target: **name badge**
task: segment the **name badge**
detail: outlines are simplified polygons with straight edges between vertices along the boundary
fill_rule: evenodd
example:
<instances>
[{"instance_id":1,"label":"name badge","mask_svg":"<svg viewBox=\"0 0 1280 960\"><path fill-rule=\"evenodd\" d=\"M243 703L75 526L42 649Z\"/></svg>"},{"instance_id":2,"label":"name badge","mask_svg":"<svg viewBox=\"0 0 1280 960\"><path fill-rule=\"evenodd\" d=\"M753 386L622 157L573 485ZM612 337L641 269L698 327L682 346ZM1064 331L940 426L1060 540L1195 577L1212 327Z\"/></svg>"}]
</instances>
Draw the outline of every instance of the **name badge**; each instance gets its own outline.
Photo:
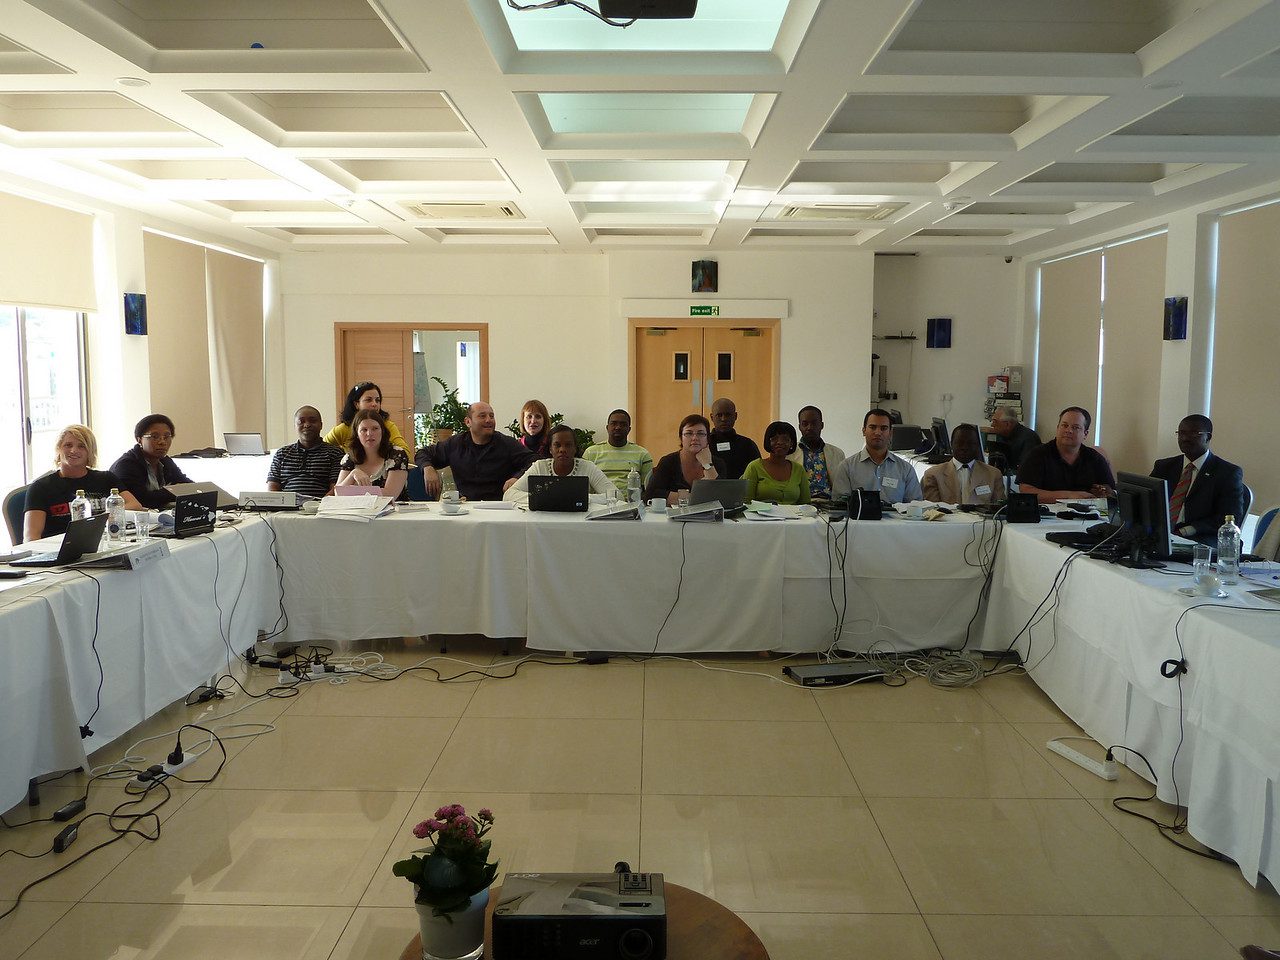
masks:
<instances>
[{"instance_id":1,"label":"name badge","mask_svg":"<svg viewBox=\"0 0 1280 960\"><path fill-rule=\"evenodd\" d=\"M717 452L728 452L732 445L728 442L720 442L716 444L715 448Z\"/></svg>"},{"instance_id":2,"label":"name badge","mask_svg":"<svg viewBox=\"0 0 1280 960\"><path fill-rule=\"evenodd\" d=\"M985 496L991 494L991 486L984 484L974 488L973 492L977 495L981 495Z\"/></svg>"},{"instance_id":3,"label":"name badge","mask_svg":"<svg viewBox=\"0 0 1280 960\"><path fill-rule=\"evenodd\" d=\"M897 488L899 482L897 478L893 477L883 477L881 480L881 485L882 489L886 489L893 490Z\"/></svg>"}]
</instances>

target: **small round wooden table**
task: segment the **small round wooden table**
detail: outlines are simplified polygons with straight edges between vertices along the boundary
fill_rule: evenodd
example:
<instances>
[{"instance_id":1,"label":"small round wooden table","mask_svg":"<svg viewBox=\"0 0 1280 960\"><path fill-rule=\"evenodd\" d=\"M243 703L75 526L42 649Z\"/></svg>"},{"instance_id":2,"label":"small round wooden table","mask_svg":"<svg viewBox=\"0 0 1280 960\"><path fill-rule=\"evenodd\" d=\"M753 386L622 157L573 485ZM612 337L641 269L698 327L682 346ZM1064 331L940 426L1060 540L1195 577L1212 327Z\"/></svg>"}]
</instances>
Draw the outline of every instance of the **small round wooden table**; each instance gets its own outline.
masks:
<instances>
[{"instance_id":1,"label":"small round wooden table","mask_svg":"<svg viewBox=\"0 0 1280 960\"><path fill-rule=\"evenodd\" d=\"M667 960L769 960L767 951L750 927L733 912L709 897L670 882L664 884L667 909ZM485 922L485 958L490 957L492 909L498 898L496 888L491 894ZM401 960L421 960L421 938L416 934L401 954Z\"/></svg>"}]
</instances>

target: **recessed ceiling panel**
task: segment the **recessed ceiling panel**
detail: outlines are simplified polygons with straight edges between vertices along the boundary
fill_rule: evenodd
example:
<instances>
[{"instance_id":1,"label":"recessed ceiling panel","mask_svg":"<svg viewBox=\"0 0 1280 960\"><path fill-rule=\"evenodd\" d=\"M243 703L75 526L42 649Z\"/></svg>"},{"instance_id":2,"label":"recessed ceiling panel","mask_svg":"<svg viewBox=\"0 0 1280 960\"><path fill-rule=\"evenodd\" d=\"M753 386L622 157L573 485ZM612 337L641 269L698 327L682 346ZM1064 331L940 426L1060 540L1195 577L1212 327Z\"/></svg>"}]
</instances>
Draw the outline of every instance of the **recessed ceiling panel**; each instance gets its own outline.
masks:
<instances>
[{"instance_id":1,"label":"recessed ceiling panel","mask_svg":"<svg viewBox=\"0 0 1280 960\"><path fill-rule=\"evenodd\" d=\"M643 52L676 51L762 52L772 50L789 4L786 0L699 0L695 18L672 20L639 20L624 29L611 26L579 8L568 6L551 9L518 11L499 0L491 0L499 5L518 50L525 52L539 51L590 52L630 51ZM523 5L537 0L520 0ZM588 0L591 6L596 7L596 0Z\"/></svg>"},{"instance_id":2,"label":"recessed ceiling panel","mask_svg":"<svg viewBox=\"0 0 1280 960\"><path fill-rule=\"evenodd\" d=\"M870 183L880 182L891 183L936 183L951 173L952 167L947 163L834 162L820 161L811 161L798 164L788 183L788 187L796 191L803 192L800 188L807 184Z\"/></svg>"},{"instance_id":3,"label":"recessed ceiling panel","mask_svg":"<svg viewBox=\"0 0 1280 960\"><path fill-rule=\"evenodd\" d=\"M913 236L922 237L1008 237L1014 234L1015 230L987 229L939 228L932 228L919 230Z\"/></svg>"},{"instance_id":4,"label":"recessed ceiling panel","mask_svg":"<svg viewBox=\"0 0 1280 960\"><path fill-rule=\"evenodd\" d=\"M1100 182L1153 183L1175 173L1182 172L1195 164L1131 163L1055 163L1025 178L1022 182L1029 183L1096 183Z\"/></svg>"},{"instance_id":5,"label":"recessed ceiling panel","mask_svg":"<svg viewBox=\"0 0 1280 960\"><path fill-rule=\"evenodd\" d=\"M402 181L449 183L462 181L471 182L490 182L494 184L505 184L507 180L503 173L493 161L485 159L476 160L350 159L332 160L334 165L346 171L359 181Z\"/></svg>"},{"instance_id":6,"label":"recessed ceiling panel","mask_svg":"<svg viewBox=\"0 0 1280 960\"><path fill-rule=\"evenodd\" d=\"M108 92L75 93L71 92L26 93L18 92L0 92L0 125L25 133L78 132L94 133L159 132L188 132L185 128L117 94Z\"/></svg>"},{"instance_id":7,"label":"recessed ceiling panel","mask_svg":"<svg viewBox=\"0 0 1280 960\"><path fill-rule=\"evenodd\" d=\"M331 213L343 209L337 205L326 201L291 200L285 201L259 200L215 200L210 202L236 213L253 212L293 213Z\"/></svg>"},{"instance_id":8,"label":"recessed ceiling panel","mask_svg":"<svg viewBox=\"0 0 1280 960\"><path fill-rule=\"evenodd\" d=\"M850 95L844 102L825 132L840 134L1000 133L1011 133L1029 119L1031 98L1013 96L925 95Z\"/></svg>"},{"instance_id":9,"label":"recessed ceiling panel","mask_svg":"<svg viewBox=\"0 0 1280 960\"><path fill-rule=\"evenodd\" d=\"M1079 205L1069 202L1019 202L1015 203L973 203L964 208L964 215L1032 216L1036 215L1063 216L1073 213Z\"/></svg>"},{"instance_id":10,"label":"recessed ceiling panel","mask_svg":"<svg viewBox=\"0 0 1280 960\"><path fill-rule=\"evenodd\" d=\"M274 180L279 179L275 174L246 159L222 159L172 160L103 160L106 164L149 180L183 180L187 181L206 180Z\"/></svg>"},{"instance_id":11,"label":"recessed ceiling panel","mask_svg":"<svg viewBox=\"0 0 1280 960\"><path fill-rule=\"evenodd\" d=\"M740 133L755 95L748 93L540 93L538 97L552 132L558 134L607 133L699 133Z\"/></svg>"},{"instance_id":12,"label":"recessed ceiling panel","mask_svg":"<svg viewBox=\"0 0 1280 960\"><path fill-rule=\"evenodd\" d=\"M230 94L234 99L286 132L365 132L458 133L467 132L467 125L441 93L430 91L325 91L303 92L255 91Z\"/></svg>"},{"instance_id":13,"label":"recessed ceiling panel","mask_svg":"<svg viewBox=\"0 0 1280 960\"><path fill-rule=\"evenodd\" d=\"M1118 131L1122 135L1175 136L1280 136L1280 99L1263 97L1184 97Z\"/></svg>"},{"instance_id":14,"label":"recessed ceiling panel","mask_svg":"<svg viewBox=\"0 0 1280 960\"><path fill-rule=\"evenodd\" d=\"M63 74L73 72L0 35L0 75L7 74Z\"/></svg>"}]
</instances>

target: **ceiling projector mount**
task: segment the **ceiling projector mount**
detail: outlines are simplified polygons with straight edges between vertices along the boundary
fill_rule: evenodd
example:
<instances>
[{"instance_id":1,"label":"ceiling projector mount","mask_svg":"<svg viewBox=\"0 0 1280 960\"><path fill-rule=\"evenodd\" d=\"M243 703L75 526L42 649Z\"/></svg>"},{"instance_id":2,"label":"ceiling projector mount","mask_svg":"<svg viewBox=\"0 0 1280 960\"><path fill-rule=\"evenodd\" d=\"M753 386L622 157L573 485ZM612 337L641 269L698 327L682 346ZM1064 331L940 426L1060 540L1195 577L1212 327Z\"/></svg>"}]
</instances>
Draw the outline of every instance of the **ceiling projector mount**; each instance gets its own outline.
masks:
<instances>
[{"instance_id":1,"label":"ceiling projector mount","mask_svg":"<svg viewBox=\"0 0 1280 960\"><path fill-rule=\"evenodd\" d=\"M642 19L689 19L694 17L698 0L598 0L598 11L580 0L546 0L534 3L519 3L514 0L506 0L508 7L520 11L528 11L548 9L564 6L575 7L599 19L610 26L625 28Z\"/></svg>"}]
</instances>

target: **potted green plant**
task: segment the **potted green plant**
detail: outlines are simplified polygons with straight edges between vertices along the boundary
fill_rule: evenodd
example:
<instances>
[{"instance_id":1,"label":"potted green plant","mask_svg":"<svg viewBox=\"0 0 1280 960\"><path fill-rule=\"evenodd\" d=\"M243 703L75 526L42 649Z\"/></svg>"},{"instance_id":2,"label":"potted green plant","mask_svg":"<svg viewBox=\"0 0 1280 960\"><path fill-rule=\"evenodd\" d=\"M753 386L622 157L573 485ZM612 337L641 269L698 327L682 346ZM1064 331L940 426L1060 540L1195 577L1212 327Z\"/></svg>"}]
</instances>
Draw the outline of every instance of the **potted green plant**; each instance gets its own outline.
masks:
<instances>
[{"instance_id":1,"label":"potted green plant","mask_svg":"<svg viewBox=\"0 0 1280 960\"><path fill-rule=\"evenodd\" d=\"M395 863L392 873L413 882L424 953L435 957L450 958L470 956L483 945L484 914L488 899L488 889L495 879L498 861L488 862L491 841L485 837L494 822L494 814L485 807L472 818L458 803L440 807L433 817L412 827L414 836L429 841L430 845Z\"/></svg>"},{"instance_id":2,"label":"potted green plant","mask_svg":"<svg viewBox=\"0 0 1280 960\"><path fill-rule=\"evenodd\" d=\"M442 394L441 399L433 405L429 414L424 417L415 417L415 443L420 447L446 439L454 433L466 429L465 420L469 406L460 401L458 388L450 388L444 380L438 377L430 378L441 386Z\"/></svg>"}]
</instances>

